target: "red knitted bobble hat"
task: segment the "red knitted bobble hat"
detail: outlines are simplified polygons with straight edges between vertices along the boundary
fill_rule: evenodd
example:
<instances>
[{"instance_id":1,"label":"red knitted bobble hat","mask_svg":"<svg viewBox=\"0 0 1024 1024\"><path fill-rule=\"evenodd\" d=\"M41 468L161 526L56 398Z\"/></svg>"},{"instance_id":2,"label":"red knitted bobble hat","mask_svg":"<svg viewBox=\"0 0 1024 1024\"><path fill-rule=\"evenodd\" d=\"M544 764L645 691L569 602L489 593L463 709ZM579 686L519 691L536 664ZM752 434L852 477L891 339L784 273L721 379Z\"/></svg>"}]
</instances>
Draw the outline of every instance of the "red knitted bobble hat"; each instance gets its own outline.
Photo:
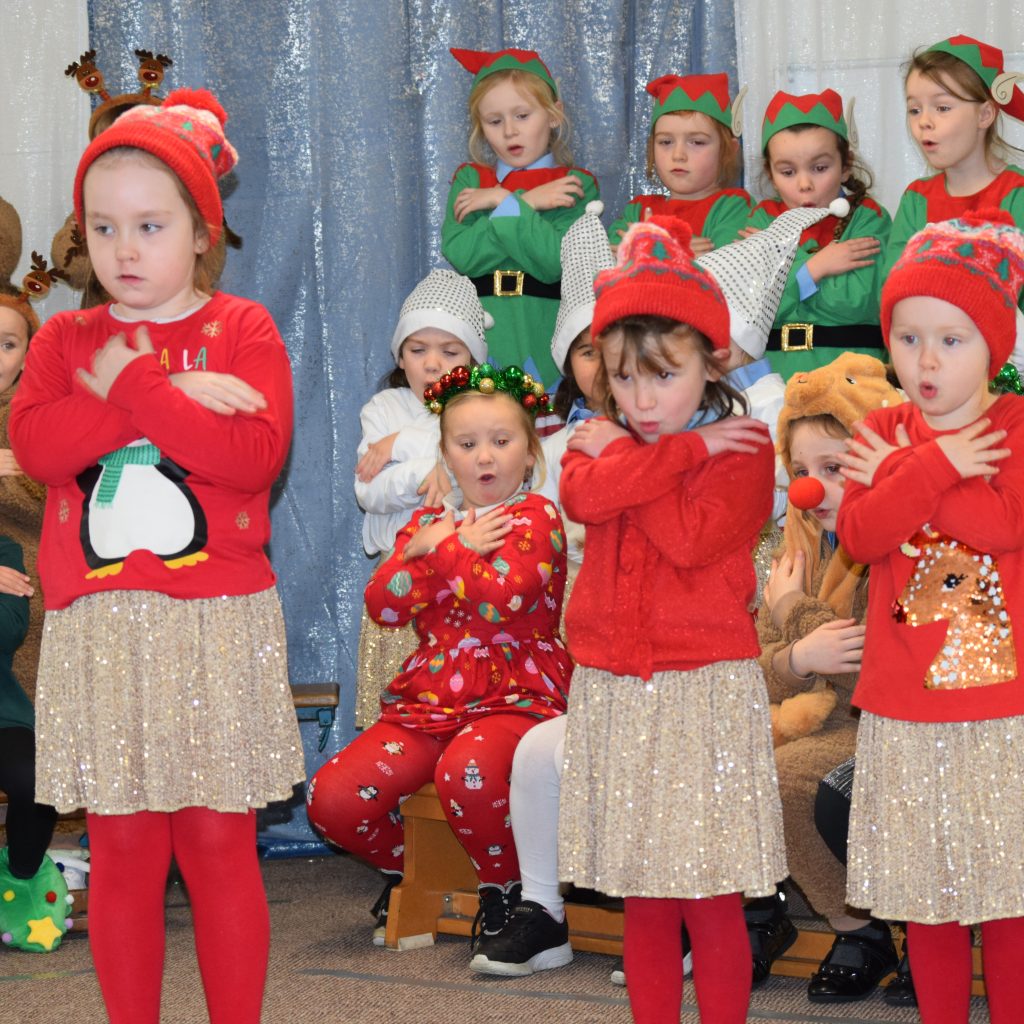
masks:
<instances>
[{"instance_id":1,"label":"red knitted bobble hat","mask_svg":"<svg viewBox=\"0 0 1024 1024\"><path fill-rule=\"evenodd\" d=\"M103 153L118 147L129 147L147 151L162 161L175 173L195 202L208 228L211 248L216 244L222 231L223 211L217 180L237 164L237 153L227 140L223 131L228 116L213 94L206 90L178 89L168 94L161 107L140 106L127 111L89 144L80 160L74 184L74 207L79 225L84 227L83 186L85 175L92 163Z\"/></svg>"},{"instance_id":2,"label":"red knitted bobble hat","mask_svg":"<svg viewBox=\"0 0 1024 1024\"><path fill-rule=\"evenodd\" d=\"M689 325L707 337L715 349L729 349L729 312L724 296L711 275L695 261L690 246L692 233L688 224L678 218L657 216L630 226L618 247L616 267L598 273L594 285L596 297L591 333L595 338L614 322L629 315L657 315Z\"/></svg>"},{"instance_id":3,"label":"red knitted bobble hat","mask_svg":"<svg viewBox=\"0 0 1024 1024\"><path fill-rule=\"evenodd\" d=\"M944 300L964 311L979 329L990 349L990 377L995 377L1012 353L1016 334L1017 298L1024 283L1024 235L1014 225L1008 213L992 208L975 211L957 219L930 224L910 238L902 255L891 271L882 289L880 317L885 344L889 346L893 307L902 299L917 296L928 296Z\"/></svg>"}]
</instances>

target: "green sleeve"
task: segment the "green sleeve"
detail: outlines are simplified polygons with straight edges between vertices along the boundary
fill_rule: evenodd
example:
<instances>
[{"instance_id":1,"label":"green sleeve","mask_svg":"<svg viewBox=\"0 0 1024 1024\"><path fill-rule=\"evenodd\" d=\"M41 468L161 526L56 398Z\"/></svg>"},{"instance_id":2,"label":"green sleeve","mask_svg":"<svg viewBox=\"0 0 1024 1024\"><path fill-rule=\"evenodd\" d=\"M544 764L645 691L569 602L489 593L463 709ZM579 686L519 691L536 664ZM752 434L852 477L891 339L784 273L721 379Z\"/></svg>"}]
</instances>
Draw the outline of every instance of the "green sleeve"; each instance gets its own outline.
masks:
<instances>
[{"instance_id":1,"label":"green sleeve","mask_svg":"<svg viewBox=\"0 0 1024 1024\"><path fill-rule=\"evenodd\" d=\"M762 230L770 225L774 218L762 207L759 206L751 211L744 226L751 227Z\"/></svg>"},{"instance_id":2,"label":"green sleeve","mask_svg":"<svg viewBox=\"0 0 1024 1024\"><path fill-rule=\"evenodd\" d=\"M887 247L885 248L880 283L884 281L892 267L902 254L910 237L925 226L927 215L927 201L921 193L915 190L907 189L901 198L892 226Z\"/></svg>"},{"instance_id":3,"label":"green sleeve","mask_svg":"<svg viewBox=\"0 0 1024 1024\"><path fill-rule=\"evenodd\" d=\"M1009 213L1017 227L1024 230L1024 188L1017 188L1007 195L1000 204L1000 208ZM1022 289L1018 302L1018 307L1024 311L1024 289Z\"/></svg>"},{"instance_id":4,"label":"green sleeve","mask_svg":"<svg viewBox=\"0 0 1024 1024\"><path fill-rule=\"evenodd\" d=\"M716 249L737 240L738 232L746 226L751 211L749 199L728 193L714 203L706 219L701 233L704 237L709 238Z\"/></svg>"},{"instance_id":5,"label":"green sleeve","mask_svg":"<svg viewBox=\"0 0 1024 1024\"><path fill-rule=\"evenodd\" d=\"M788 278L776 319L776 325L795 322L805 322L825 325L874 324L879 323L879 296L881 276L881 257L885 250L891 227L889 215L861 205L856 208L841 240L865 237L877 237L883 248L872 266L825 278L818 282L817 292L800 301L797 274L814 252L809 242L799 248Z\"/></svg>"},{"instance_id":6,"label":"green sleeve","mask_svg":"<svg viewBox=\"0 0 1024 1024\"><path fill-rule=\"evenodd\" d=\"M23 641L28 628L29 614L29 602L27 598L4 593L0 593L0 652L12 656ZM21 573L25 572L24 561L21 546L6 536L0 536L0 565L12 568Z\"/></svg>"},{"instance_id":7,"label":"green sleeve","mask_svg":"<svg viewBox=\"0 0 1024 1024\"><path fill-rule=\"evenodd\" d=\"M611 246L617 246L621 241L620 232L625 232L630 225L639 221L642 213L642 204L636 199L626 205L620 218L614 221L608 230L608 236Z\"/></svg>"},{"instance_id":8,"label":"green sleeve","mask_svg":"<svg viewBox=\"0 0 1024 1024\"><path fill-rule=\"evenodd\" d=\"M450 190L445 221L442 231L442 253L457 271L471 277L488 273L506 264L511 268L521 269L545 282L559 281L561 274L560 251L561 239L571 225L584 211L587 203L599 197L596 182L590 174L579 174L585 194L572 207L538 212L521 199L521 191L513 194L519 196L519 216L491 217L491 211L477 211L467 216L460 225L456 222L453 211L455 198L463 188L480 186L476 170L467 164L457 173Z\"/></svg>"}]
</instances>

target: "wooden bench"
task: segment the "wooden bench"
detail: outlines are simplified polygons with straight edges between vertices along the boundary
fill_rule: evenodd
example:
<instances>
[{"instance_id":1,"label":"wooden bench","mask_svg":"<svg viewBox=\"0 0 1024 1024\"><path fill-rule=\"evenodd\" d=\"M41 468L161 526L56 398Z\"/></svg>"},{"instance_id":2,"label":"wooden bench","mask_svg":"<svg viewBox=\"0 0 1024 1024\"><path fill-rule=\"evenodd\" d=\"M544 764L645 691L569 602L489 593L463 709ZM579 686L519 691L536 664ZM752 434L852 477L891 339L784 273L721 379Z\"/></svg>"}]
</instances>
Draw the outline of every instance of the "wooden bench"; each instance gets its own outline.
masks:
<instances>
[{"instance_id":1,"label":"wooden bench","mask_svg":"<svg viewBox=\"0 0 1024 1024\"><path fill-rule=\"evenodd\" d=\"M445 818L433 783L426 785L403 803L405 872L402 883L392 889L384 945L397 951L431 944L439 934L469 936L478 905L476 872ZM622 956L623 916L621 905L565 904L572 949ZM822 922L807 921L798 931L797 941L773 966L773 975L809 979L831 947L833 935ZM974 995L984 995L979 947L974 948Z\"/></svg>"}]
</instances>

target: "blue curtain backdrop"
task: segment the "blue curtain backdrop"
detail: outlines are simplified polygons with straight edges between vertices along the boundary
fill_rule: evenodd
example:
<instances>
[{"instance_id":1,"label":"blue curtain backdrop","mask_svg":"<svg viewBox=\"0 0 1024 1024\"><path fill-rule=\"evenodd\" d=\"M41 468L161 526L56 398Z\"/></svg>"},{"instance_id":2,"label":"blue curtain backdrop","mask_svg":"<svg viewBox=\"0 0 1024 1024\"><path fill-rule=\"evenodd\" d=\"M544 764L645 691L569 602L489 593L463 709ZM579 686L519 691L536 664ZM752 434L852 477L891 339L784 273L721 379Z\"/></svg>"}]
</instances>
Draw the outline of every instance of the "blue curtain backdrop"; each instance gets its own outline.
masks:
<instances>
[{"instance_id":1,"label":"blue curtain backdrop","mask_svg":"<svg viewBox=\"0 0 1024 1024\"><path fill-rule=\"evenodd\" d=\"M703 0L554 0L463 0L459 2L318 0L90 0L90 40L109 82L132 83L137 69L134 48L148 49L174 58L163 88L208 86L229 112L228 133L241 158L225 192L228 222L244 239L244 249L230 254L222 287L266 304L287 343L294 371L296 410L294 445L273 511L272 559L280 581L288 628L290 668L293 682L340 682L342 707L330 746L337 748L351 737L354 675L362 592L371 567L360 546L360 514L351 492L359 410L391 363L389 343L400 302L427 270L442 264L439 240L449 178L467 156L469 75L449 55L448 48L537 48L556 77L573 126L574 160L598 176L609 221L638 191L645 191L644 148L650 114L645 81L665 73L728 72L735 90L736 46L732 4ZM78 55L54 55L55 74Z\"/></svg>"}]
</instances>

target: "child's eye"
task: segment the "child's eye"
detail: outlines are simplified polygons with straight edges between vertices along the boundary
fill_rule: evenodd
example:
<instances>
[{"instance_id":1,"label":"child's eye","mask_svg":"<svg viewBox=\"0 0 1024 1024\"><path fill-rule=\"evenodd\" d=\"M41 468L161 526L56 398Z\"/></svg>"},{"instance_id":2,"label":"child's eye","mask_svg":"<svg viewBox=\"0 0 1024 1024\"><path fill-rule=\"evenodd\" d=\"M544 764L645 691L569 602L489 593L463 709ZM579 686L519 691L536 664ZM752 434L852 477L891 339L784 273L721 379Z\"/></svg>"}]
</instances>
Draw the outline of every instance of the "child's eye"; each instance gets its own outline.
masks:
<instances>
[{"instance_id":1,"label":"child's eye","mask_svg":"<svg viewBox=\"0 0 1024 1024\"><path fill-rule=\"evenodd\" d=\"M827 163L823 163L814 166L814 172L820 174L828 172L830 169L831 165Z\"/></svg>"},{"instance_id":2,"label":"child's eye","mask_svg":"<svg viewBox=\"0 0 1024 1024\"><path fill-rule=\"evenodd\" d=\"M943 338L943 344L949 347L957 346L960 342L962 340L955 336L947 336Z\"/></svg>"},{"instance_id":3,"label":"child's eye","mask_svg":"<svg viewBox=\"0 0 1024 1024\"><path fill-rule=\"evenodd\" d=\"M656 140L656 145L665 148L670 148L673 144L673 140L667 137L663 137Z\"/></svg>"},{"instance_id":4,"label":"child's eye","mask_svg":"<svg viewBox=\"0 0 1024 1024\"><path fill-rule=\"evenodd\" d=\"M825 467L826 472L831 475L835 475L839 473L840 469L839 464L827 464Z\"/></svg>"},{"instance_id":5,"label":"child's eye","mask_svg":"<svg viewBox=\"0 0 1024 1024\"><path fill-rule=\"evenodd\" d=\"M471 441L464 441L459 443L460 447L465 450L469 450L474 447L474 443Z\"/></svg>"},{"instance_id":6,"label":"child's eye","mask_svg":"<svg viewBox=\"0 0 1024 1024\"><path fill-rule=\"evenodd\" d=\"M700 147L708 145L708 140L700 138L690 139L690 144L696 147Z\"/></svg>"},{"instance_id":7,"label":"child's eye","mask_svg":"<svg viewBox=\"0 0 1024 1024\"><path fill-rule=\"evenodd\" d=\"M912 334L904 334L899 336L899 341L904 344L909 346L915 344L917 340L916 336Z\"/></svg>"},{"instance_id":8,"label":"child's eye","mask_svg":"<svg viewBox=\"0 0 1024 1024\"><path fill-rule=\"evenodd\" d=\"M507 438L499 438L494 442L498 447L502 447L506 446L509 442Z\"/></svg>"},{"instance_id":9,"label":"child's eye","mask_svg":"<svg viewBox=\"0 0 1024 1024\"><path fill-rule=\"evenodd\" d=\"M920 112L920 107L915 105L907 107L907 114L910 116L917 116Z\"/></svg>"},{"instance_id":10,"label":"child's eye","mask_svg":"<svg viewBox=\"0 0 1024 1024\"><path fill-rule=\"evenodd\" d=\"M808 474L808 470L800 468L802 469L794 469L794 478L806 477Z\"/></svg>"},{"instance_id":11,"label":"child's eye","mask_svg":"<svg viewBox=\"0 0 1024 1024\"><path fill-rule=\"evenodd\" d=\"M615 380L622 383L627 383L630 379L630 375L626 373L622 372L617 372L612 375Z\"/></svg>"},{"instance_id":12,"label":"child's eye","mask_svg":"<svg viewBox=\"0 0 1024 1024\"><path fill-rule=\"evenodd\" d=\"M93 224L90 229L92 232L101 236L107 236L112 232L112 228L110 225L102 224Z\"/></svg>"},{"instance_id":13,"label":"child's eye","mask_svg":"<svg viewBox=\"0 0 1024 1024\"><path fill-rule=\"evenodd\" d=\"M795 173L793 169L787 168L777 169L775 173L783 177L791 177Z\"/></svg>"},{"instance_id":14,"label":"child's eye","mask_svg":"<svg viewBox=\"0 0 1024 1024\"><path fill-rule=\"evenodd\" d=\"M160 230L160 225L152 223L146 223L142 225L142 229L143 233L153 233Z\"/></svg>"},{"instance_id":15,"label":"child's eye","mask_svg":"<svg viewBox=\"0 0 1024 1024\"><path fill-rule=\"evenodd\" d=\"M952 108L952 106L948 104L941 104L936 107L938 112L943 113L949 112Z\"/></svg>"},{"instance_id":16,"label":"child's eye","mask_svg":"<svg viewBox=\"0 0 1024 1024\"><path fill-rule=\"evenodd\" d=\"M664 381L671 379L675 376L673 372L665 370L660 370L657 375L659 380Z\"/></svg>"}]
</instances>

